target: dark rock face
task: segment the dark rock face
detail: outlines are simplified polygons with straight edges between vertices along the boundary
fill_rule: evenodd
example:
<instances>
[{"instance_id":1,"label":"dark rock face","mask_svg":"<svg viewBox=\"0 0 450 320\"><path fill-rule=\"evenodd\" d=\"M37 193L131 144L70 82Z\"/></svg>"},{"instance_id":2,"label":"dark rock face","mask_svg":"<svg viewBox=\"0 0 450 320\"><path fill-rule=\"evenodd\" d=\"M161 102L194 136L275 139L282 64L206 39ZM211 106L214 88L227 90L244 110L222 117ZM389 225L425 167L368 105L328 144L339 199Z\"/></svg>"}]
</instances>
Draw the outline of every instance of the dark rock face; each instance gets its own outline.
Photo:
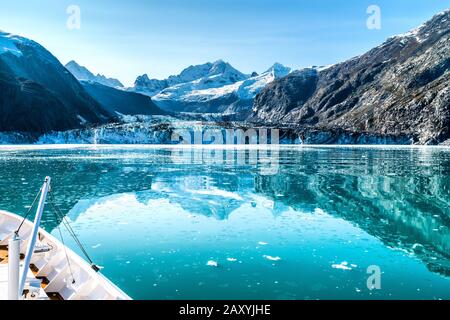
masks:
<instances>
[{"instance_id":1,"label":"dark rock face","mask_svg":"<svg viewBox=\"0 0 450 320\"><path fill-rule=\"evenodd\" d=\"M313 69L305 69L300 71L294 72L290 75L270 84L259 94L255 97L254 107L255 117L263 120L269 123L275 123L283 120L284 115L297 108L302 107L315 91L317 86L318 76L317 71ZM310 116L312 111L309 107L305 107L302 111L302 117Z\"/></svg>"},{"instance_id":2,"label":"dark rock face","mask_svg":"<svg viewBox=\"0 0 450 320\"><path fill-rule=\"evenodd\" d=\"M167 79L163 80L153 79L149 79L148 74L143 74L145 75L140 76L139 75L135 81L134 86L130 91L132 91L147 94L150 96L152 96L158 93L169 86L169 82Z\"/></svg>"},{"instance_id":3,"label":"dark rock face","mask_svg":"<svg viewBox=\"0 0 450 320\"><path fill-rule=\"evenodd\" d=\"M39 44L24 38L13 36L0 32L2 39L15 46L21 53L4 52L0 54L0 131L6 132L10 131L42 133L54 130L59 131L76 128L80 128L88 124L94 124L105 123L112 116L101 107L83 88L79 82L60 64L58 60Z\"/></svg>"},{"instance_id":4,"label":"dark rock face","mask_svg":"<svg viewBox=\"0 0 450 320\"><path fill-rule=\"evenodd\" d=\"M248 120L264 123L280 123L297 127L302 131L314 130L331 131L342 130L346 132L361 133L372 135L407 137L414 143L427 144L443 143L450 138L450 16L450 9L437 15L422 26L404 35L393 37L381 45L360 56L317 72L312 69L305 69L276 81L268 86L255 98L253 112Z\"/></svg>"},{"instance_id":5,"label":"dark rock face","mask_svg":"<svg viewBox=\"0 0 450 320\"><path fill-rule=\"evenodd\" d=\"M217 114L225 117L230 117L237 121L244 121L250 114L253 100L249 99L240 99L235 93L231 93L214 99L206 99L202 101L191 102L176 100L160 100L155 102L161 109L168 110L175 112L179 112L197 114Z\"/></svg>"},{"instance_id":6,"label":"dark rock face","mask_svg":"<svg viewBox=\"0 0 450 320\"><path fill-rule=\"evenodd\" d=\"M104 109L113 114L119 113L127 115L164 115L166 112L157 107L153 102L150 97L137 93L125 91L107 86L97 83L85 81L81 81L82 84L85 89Z\"/></svg>"}]
</instances>

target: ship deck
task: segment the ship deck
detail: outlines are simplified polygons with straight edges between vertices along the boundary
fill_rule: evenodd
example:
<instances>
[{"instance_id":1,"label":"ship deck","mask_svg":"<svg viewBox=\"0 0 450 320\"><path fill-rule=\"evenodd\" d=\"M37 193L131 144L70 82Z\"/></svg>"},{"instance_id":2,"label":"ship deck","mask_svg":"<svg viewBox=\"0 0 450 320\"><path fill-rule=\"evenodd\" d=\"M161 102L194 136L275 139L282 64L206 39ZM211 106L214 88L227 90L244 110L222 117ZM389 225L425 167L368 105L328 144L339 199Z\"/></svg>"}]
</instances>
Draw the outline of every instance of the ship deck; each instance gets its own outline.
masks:
<instances>
[{"instance_id":1,"label":"ship deck","mask_svg":"<svg viewBox=\"0 0 450 320\"><path fill-rule=\"evenodd\" d=\"M0 300L7 300L8 298L8 252L6 246L0 246ZM41 300L48 300L49 298L41 286L38 296L34 299ZM27 275L28 279L36 279L36 278L31 270L32 269L28 269L28 273Z\"/></svg>"}]
</instances>

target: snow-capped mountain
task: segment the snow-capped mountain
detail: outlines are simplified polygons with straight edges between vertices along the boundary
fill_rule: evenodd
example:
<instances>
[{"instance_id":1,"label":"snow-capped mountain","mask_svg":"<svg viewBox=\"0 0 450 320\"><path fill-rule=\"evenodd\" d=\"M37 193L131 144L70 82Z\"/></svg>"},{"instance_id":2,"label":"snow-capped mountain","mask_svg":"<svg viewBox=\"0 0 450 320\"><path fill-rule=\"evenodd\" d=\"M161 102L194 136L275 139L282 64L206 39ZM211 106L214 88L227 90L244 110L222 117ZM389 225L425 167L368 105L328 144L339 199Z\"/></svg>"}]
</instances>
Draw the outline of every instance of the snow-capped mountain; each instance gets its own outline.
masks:
<instances>
[{"instance_id":1,"label":"snow-capped mountain","mask_svg":"<svg viewBox=\"0 0 450 320\"><path fill-rule=\"evenodd\" d=\"M64 130L82 127L88 125L103 123L110 119L111 114L100 106L84 89L81 85L54 56L39 44L31 40L4 32L0 32L0 132L26 132L41 133L53 130Z\"/></svg>"},{"instance_id":2,"label":"snow-capped mountain","mask_svg":"<svg viewBox=\"0 0 450 320\"><path fill-rule=\"evenodd\" d=\"M150 79L147 74L142 75L137 78L133 87L128 89L130 90L152 96L153 96L158 94L165 89L175 86L198 81L196 86L219 86L231 83L247 78L248 76L235 69L228 63L221 60L211 63L209 62L204 64L192 66L192 65L183 70L179 75L173 75L166 79L162 80L154 79ZM183 86L184 89L188 90L187 86Z\"/></svg>"},{"instance_id":3,"label":"snow-capped mountain","mask_svg":"<svg viewBox=\"0 0 450 320\"><path fill-rule=\"evenodd\" d=\"M255 72L250 75L242 73L223 60L219 60L213 63L207 63L186 68L179 75L175 75L163 80L151 79L145 74L137 78L133 87L128 90L149 95L159 107L168 111L177 112L222 113L231 114L238 113L238 119L243 119L250 113L253 98L269 83L290 73L291 69L276 62L271 68L260 74Z\"/></svg>"},{"instance_id":4,"label":"snow-capped mountain","mask_svg":"<svg viewBox=\"0 0 450 320\"><path fill-rule=\"evenodd\" d=\"M177 84L163 90L154 97L155 100L175 100L188 98L191 94L195 94L197 91L224 87L246 79L248 78L248 76L236 70L229 64L222 61L216 61L211 67L208 73L194 80Z\"/></svg>"},{"instance_id":5,"label":"snow-capped mountain","mask_svg":"<svg viewBox=\"0 0 450 320\"><path fill-rule=\"evenodd\" d=\"M76 62L72 60L64 66L79 80L88 81L99 83L106 86L113 87L118 87L123 88L123 84L119 80L112 78L107 78L106 76L99 74L95 75L91 72L85 67L80 65Z\"/></svg>"},{"instance_id":6,"label":"snow-capped mountain","mask_svg":"<svg viewBox=\"0 0 450 320\"><path fill-rule=\"evenodd\" d=\"M216 65L213 74L209 74L196 80L190 82L178 84L167 88L154 96L153 99L157 105L166 110L189 112L214 113L218 112L228 114L239 113L238 118L244 118L250 112L253 98L266 86L274 80L288 75L292 70L278 63L274 64L271 68L260 74L245 75L230 66L229 64L223 62L219 65Z\"/></svg>"},{"instance_id":7,"label":"snow-capped mountain","mask_svg":"<svg viewBox=\"0 0 450 320\"><path fill-rule=\"evenodd\" d=\"M287 75L290 73L291 69L276 62L272 67L259 75L258 74L254 74L248 78L234 83L218 87L208 87L204 89L196 88L180 98L186 101L198 102L220 98L227 95L235 93L239 99L253 99L258 92L263 88L274 80ZM170 90L165 90L156 96L155 95L155 100L159 100L166 99L167 93ZM170 93L182 93L182 92L174 90ZM172 97L173 98L179 98L177 97Z\"/></svg>"}]
</instances>

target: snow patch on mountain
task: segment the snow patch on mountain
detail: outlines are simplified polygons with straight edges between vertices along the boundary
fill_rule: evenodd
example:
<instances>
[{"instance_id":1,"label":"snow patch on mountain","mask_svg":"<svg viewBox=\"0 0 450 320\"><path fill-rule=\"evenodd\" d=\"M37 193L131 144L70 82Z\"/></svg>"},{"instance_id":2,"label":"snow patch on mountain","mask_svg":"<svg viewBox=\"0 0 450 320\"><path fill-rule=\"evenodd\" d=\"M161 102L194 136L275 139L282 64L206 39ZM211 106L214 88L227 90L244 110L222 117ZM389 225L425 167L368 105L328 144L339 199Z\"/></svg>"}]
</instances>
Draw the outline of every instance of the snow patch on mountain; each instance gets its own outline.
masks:
<instances>
[{"instance_id":1,"label":"snow patch on mountain","mask_svg":"<svg viewBox=\"0 0 450 320\"><path fill-rule=\"evenodd\" d=\"M228 63L222 60L219 60L213 63L209 62L204 64L194 66L190 66L182 71L179 75L174 75L164 80L150 79L147 74L138 77L135 82L134 86L130 90L148 95L152 97L159 95L164 99L170 99L178 97L182 92L186 94L191 91L209 88L216 88L242 80L250 77L235 69Z\"/></svg>"},{"instance_id":2,"label":"snow patch on mountain","mask_svg":"<svg viewBox=\"0 0 450 320\"><path fill-rule=\"evenodd\" d=\"M239 99L248 100L253 99L258 92L275 79L288 75L291 71L291 69L280 64L276 63L270 68L259 75L247 76L239 72L237 74L235 69L225 68L221 70L221 73L205 77L191 82L185 83L168 88L153 97L154 101L171 100L180 100L186 102L203 102L220 98L232 94L236 94Z\"/></svg>"},{"instance_id":3,"label":"snow patch on mountain","mask_svg":"<svg viewBox=\"0 0 450 320\"><path fill-rule=\"evenodd\" d=\"M7 33L3 32L2 32L0 30L0 54L10 53L14 55L19 57L23 55L21 51L16 45L17 42L23 41L23 38Z\"/></svg>"},{"instance_id":4,"label":"snow patch on mountain","mask_svg":"<svg viewBox=\"0 0 450 320\"><path fill-rule=\"evenodd\" d=\"M417 27L412 29L409 31L405 33L395 35L389 38L388 39L388 40L397 39L405 40L409 39L413 39L417 41L419 43L421 43L426 40L429 36L429 34L425 33L426 34L421 34L424 29L426 29L427 25L430 22L428 21L424 23L423 23ZM447 22L448 25L447 18L445 16L449 14L450 13L450 9L447 9L443 11L436 14L436 15L432 18L437 19L441 18L442 23L443 23Z\"/></svg>"}]
</instances>

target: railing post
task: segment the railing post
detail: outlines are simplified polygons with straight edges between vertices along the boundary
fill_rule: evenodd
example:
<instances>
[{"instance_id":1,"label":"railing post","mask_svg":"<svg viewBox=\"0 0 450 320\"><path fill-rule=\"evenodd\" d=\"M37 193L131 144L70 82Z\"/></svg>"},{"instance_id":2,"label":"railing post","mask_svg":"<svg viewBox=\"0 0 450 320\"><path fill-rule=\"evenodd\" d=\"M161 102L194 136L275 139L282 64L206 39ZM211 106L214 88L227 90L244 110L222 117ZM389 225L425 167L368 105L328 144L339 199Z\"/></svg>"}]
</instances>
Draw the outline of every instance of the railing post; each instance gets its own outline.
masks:
<instances>
[{"instance_id":1,"label":"railing post","mask_svg":"<svg viewBox=\"0 0 450 320\"><path fill-rule=\"evenodd\" d=\"M13 238L8 240L8 300L19 300L19 285L20 263L20 240L17 234L15 233Z\"/></svg>"},{"instance_id":2,"label":"railing post","mask_svg":"<svg viewBox=\"0 0 450 320\"><path fill-rule=\"evenodd\" d=\"M42 190L36 213L32 232L30 236L24 261L23 266L20 284L19 285L19 291L18 289L19 296L22 296L23 291L25 284L32 255L33 255L39 229L41 219L44 208L45 202L49 188L51 180L51 178L47 176L42 187Z\"/></svg>"}]
</instances>

